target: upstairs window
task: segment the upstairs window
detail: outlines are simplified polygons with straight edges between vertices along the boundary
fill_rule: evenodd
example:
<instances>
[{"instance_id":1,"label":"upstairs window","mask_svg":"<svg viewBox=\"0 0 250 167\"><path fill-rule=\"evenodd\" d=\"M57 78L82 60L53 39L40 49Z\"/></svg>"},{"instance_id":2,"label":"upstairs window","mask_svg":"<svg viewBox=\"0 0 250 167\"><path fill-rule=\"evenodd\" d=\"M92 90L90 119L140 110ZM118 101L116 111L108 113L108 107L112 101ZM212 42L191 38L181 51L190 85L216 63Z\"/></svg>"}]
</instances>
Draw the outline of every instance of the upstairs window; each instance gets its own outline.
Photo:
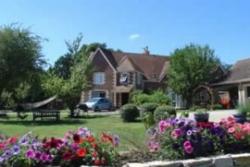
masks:
<instances>
[{"instance_id":1,"label":"upstairs window","mask_svg":"<svg viewBox=\"0 0 250 167\"><path fill-rule=\"evenodd\" d=\"M120 84L124 84L125 85L129 83L129 74L127 73L121 73L120 75L120 79L119 80Z\"/></svg>"},{"instance_id":2,"label":"upstairs window","mask_svg":"<svg viewBox=\"0 0 250 167\"><path fill-rule=\"evenodd\" d=\"M93 76L93 83L96 85L101 85L105 84L105 73L103 72L95 72Z\"/></svg>"}]
</instances>

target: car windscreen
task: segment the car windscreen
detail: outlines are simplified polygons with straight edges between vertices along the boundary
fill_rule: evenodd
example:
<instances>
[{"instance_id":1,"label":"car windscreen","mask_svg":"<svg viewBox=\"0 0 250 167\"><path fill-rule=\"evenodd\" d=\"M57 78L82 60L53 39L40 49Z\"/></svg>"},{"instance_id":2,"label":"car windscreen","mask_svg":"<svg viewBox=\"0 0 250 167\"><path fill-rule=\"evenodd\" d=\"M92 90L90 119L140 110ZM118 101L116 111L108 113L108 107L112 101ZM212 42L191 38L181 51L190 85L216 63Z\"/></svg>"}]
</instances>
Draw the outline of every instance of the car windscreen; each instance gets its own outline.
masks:
<instances>
[{"instance_id":1,"label":"car windscreen","mask_svg":"<svg viewBox=\"0 0 250 167\"><path fill-rule=\"evenodd\" d=\"M93 98L88 101L89 102L96 102L100 99L98 98Z\"/></svg>"}]
</instances>

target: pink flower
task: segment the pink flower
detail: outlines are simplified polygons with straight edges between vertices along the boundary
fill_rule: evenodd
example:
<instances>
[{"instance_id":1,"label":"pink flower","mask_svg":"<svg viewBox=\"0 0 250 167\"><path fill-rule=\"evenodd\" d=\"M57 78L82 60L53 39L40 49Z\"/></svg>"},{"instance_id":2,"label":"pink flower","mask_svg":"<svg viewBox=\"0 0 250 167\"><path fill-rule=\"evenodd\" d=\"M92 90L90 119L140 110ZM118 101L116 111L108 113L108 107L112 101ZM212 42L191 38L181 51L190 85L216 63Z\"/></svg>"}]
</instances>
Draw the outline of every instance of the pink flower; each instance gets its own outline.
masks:
<instances>
[{"instance_id":1,"label":"pink flower","mask_svg":"<svg viewBox=\"0 0 250 167\"><path fill-rule=\"evenodd\" d=\"M230 122L234 122L235 123L236 122L234 118L230 116L230 117L227 118L227 121Z\"/></svg>"},{"instance_id":2,"label":"pink flower","mask_svg":"<svg viewBox=\"0 0 250 167\"><path fill-rule=\"evenodd\" d=\"M183 143L184 148L187 147L192 146L190 140L189 142L188 140Z\"/></svg>"},{"instance_id":3,"label":"pink flower","mask_svg":"<svg viewBox=\"0 0 250 167\"><path fill-rule=\"evenodd\" d=\"M193 152L193 148L191 142L189 141L185 141L183 144L184 149L186 153L191 154Z\"/></svg>"},{"instance_id":4,"label":"pink flower","mask_svg":"<svg viewBox=\"0 0 250 167\"><path fill-rule=\"evenodd\" d=\"M170 127L171 126L170 123L167 122L163 120L161 120L158 125L159 127L159 129L160 133L164 133L166 129Z\"/></svg>"},{"instance_id":5,"label":"pink flower","mask_svg":"<svg viewBox=\"0 0 250 167\"><path fill-rule=\"evenodd\" d=\"M150 152L154 152L159 150L160 146L161 145L157 142L151 141L148 143L148 147L150 151Z\"/></svg>"},{"instance_id":6,"label":"pink flower","mask_svg":"<svg viewBox=\"0 0 250 167\"><path fill-rule=\"evenodd\" d=\"M181 129L176 129L171 132L171 137L174 139L178 139L176 138L180 137L182 132L181 133Z\"/></svg>"},{"instance_id":7,"label":"pink flower","mask_svg":"<svg viewBox=\"0 0 250 167\"><path fill-rule=\"evenodd\" d=\"M228 129L228 133L234 133L235 132L235 128L233 127L232 127Z\"/></svg>"}]
</instances>

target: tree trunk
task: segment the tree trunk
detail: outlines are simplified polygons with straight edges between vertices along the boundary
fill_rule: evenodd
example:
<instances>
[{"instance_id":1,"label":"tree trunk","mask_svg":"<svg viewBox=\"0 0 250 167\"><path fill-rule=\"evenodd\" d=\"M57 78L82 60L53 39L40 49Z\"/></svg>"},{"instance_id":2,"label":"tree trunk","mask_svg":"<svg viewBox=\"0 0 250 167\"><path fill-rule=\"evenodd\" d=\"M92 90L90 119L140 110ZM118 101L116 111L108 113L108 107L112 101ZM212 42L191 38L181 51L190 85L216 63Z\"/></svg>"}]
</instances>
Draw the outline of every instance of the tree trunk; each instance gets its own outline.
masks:
<instances>
[{"instance_id":1,"label":"tree trunk","mask_svg":"<svg viewBox=\"0 0 250 167\"><path fill-rule=\"evenodd\" d=\"M74 116L74 108L70 107L69 110L70 108L70 115L69 115L72 119Z\"/></svg>"}]
</instances>

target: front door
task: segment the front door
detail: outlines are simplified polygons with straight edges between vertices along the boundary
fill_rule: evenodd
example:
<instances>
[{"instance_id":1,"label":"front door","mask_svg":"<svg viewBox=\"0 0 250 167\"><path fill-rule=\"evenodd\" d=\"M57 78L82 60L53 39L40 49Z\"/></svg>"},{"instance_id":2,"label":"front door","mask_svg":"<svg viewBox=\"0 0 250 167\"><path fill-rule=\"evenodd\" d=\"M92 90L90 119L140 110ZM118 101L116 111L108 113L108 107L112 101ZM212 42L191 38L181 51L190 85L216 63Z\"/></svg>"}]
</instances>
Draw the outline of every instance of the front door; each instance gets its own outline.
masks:
<instances>
[{"instance_id":1,"label":"front door","mask_svg":"<svg viewBox=\"0 0 250 167\"><path fill-rule=\"evenodd\" d=\"M121 93L121 104L123 105L128 103L129 101L129 93Z\"/></svg>"}]
</instances>

